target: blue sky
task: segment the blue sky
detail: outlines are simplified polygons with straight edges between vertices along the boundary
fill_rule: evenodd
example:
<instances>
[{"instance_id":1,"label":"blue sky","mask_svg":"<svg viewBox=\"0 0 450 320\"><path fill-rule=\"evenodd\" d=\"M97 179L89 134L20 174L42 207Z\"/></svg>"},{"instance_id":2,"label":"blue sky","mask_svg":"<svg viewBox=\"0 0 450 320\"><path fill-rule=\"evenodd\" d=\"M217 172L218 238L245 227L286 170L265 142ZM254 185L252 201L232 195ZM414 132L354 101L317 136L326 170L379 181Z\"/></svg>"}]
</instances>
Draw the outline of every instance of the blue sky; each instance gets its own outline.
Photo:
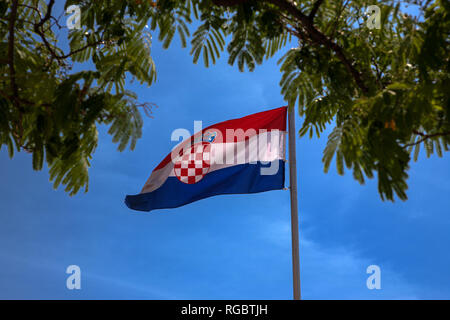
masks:
<instances>
[{"instance_id":1,"label":"blue sky","mask_svg":"<svg viewBox=\"0 0 450 320\"><path fill-rule=\"evenodd\" d=\"M90 192L70 197L61 190L53 190L46 171L33 172L30 154L20 153L11 161L3 148L0 152L1 181L0 188L0 299L291 299L292 292L289 192L281 190L249 195L225 195L202 200L180 208L143 213L129 210L123 203L125 195L138 193L152 170L171 149L170 135L175 128L193 129L194 120L201 120L206 125L285 105L278 84L280 75L276 57L266 62L252 73L242 73L227 64L225 55L211 68L192 64L188 49L181 49L177 40L169 50L163 50L158 42L154 42L153 57L157 64L158 81L149 88L134 84L129 86L139 94L139 100L158 103L153 119L145 118L143 137L138 143L135 151L118 152L103 127L100 134L100 142L90 169ZM334 166L324 175L321 160L327 134L319 139L297 139L297 153L299 184L300 248L302 294L305 299L450 299L450 259L447 246L450 241L450 219L449 212L450 172L447 158L422 158L416 163L412 163L409 182L408 201L391 203L380 201L375 179L360 187L349 171L342 177L336 174ZM81 267L81 290L67 290L65 268L73 264ZM381 267L381 290L368 290L366 268L373 263ZM297 117L297 128L302 120Z\"/></svg>"}]
</instances>

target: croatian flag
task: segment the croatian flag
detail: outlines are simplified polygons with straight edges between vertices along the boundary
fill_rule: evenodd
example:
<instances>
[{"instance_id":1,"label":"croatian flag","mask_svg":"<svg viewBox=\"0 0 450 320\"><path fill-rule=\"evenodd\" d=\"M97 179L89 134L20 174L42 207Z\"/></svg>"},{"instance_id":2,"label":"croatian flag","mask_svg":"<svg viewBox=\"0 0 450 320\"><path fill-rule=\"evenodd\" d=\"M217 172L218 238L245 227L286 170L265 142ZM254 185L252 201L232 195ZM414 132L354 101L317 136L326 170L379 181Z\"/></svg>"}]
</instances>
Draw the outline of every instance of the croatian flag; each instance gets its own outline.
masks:
<instances>
[{"instance_id":1,"label":"croatian flag","mask_svg":"<svg viewBox=\"0 0 450 320\"><path fill-rule=\"evenodd\" d=\"M212 196L224 194L238 194L255 193L284 188L285 162L286 120L287 106L266 111L212 125L200 131L176 146L153 171L139 194L126 196L125 203L131 209L143 211L150 211L155 209L176 208Z\"/></svg>"}]
</instances>

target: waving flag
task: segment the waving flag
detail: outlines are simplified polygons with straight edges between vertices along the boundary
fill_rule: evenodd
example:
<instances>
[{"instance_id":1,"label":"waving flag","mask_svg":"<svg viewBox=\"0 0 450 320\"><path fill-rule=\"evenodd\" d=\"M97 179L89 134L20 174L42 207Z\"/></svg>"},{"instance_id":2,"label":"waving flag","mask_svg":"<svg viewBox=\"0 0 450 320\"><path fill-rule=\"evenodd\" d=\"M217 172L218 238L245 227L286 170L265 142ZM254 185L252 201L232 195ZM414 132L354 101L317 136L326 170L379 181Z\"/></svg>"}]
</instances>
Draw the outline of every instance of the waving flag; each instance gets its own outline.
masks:
<instances>
[{"instance_id":1,"label":"waving flag","mask_svg":"<svg viewBox=\"0 0 450 320\"><path fill-rule=\"evenodd\" d=\"M179 144L172 151L153 171L139 194L126 196L125 203L131 209L143 211L150 211L155 209L174 208L205 198L222 194L236 194L255 193L284 188L285 166L284 168L285 154L286 118L287 107L279 108L250 115L242 118L225 121L205 128Z\"/></svg>"}]
</instances>

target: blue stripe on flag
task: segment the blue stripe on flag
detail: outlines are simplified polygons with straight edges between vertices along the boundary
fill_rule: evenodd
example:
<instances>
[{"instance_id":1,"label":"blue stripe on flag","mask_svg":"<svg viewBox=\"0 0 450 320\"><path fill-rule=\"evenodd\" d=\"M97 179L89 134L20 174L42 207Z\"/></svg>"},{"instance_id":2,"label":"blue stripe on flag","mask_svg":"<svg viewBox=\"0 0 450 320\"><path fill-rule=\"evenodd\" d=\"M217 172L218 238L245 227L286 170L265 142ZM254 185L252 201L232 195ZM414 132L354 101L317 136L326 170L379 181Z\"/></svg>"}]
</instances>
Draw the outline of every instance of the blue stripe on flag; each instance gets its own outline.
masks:
<instances>
[{"instance_id":1,"label":"blue stripe on flag","mask_svg":"<svg viewBox=\"0 0 450 320\"><path fill-rule=\"evenodd\" d=\"M255 164L246 164L238 165L217 170L210 173L206 174L204 178L195 184L186 184L181 182L175 177L169 177L161 187L151 192L137 195L127 195L125 199L125 204L131 209L143 211L150 211L155 209L174 208L182 206L198 200L217 195L224 194L238 194L255 193L284 188L285 168L284 160L278 160L279 169L275 175L260 175L260 169L272 165L277 166L273 163L269 164L263 164L259 162Z\"/></svg>"}]
</instances>

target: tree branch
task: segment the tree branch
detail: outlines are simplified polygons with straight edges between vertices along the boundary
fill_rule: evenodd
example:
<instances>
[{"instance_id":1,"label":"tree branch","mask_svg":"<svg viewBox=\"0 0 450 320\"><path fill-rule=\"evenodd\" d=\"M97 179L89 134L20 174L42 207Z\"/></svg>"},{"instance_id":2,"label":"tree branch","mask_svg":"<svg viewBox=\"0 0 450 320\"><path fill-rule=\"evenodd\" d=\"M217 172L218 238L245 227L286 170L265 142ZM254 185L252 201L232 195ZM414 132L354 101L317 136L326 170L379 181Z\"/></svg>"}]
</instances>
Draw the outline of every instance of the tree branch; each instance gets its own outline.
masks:
<instances>
[{"instance_id":1,"label":"tree branch","mask_svg":"<svg viewBox=\"0 0 450 320\"><path fill-rule=\"evenodd\" d=\"M19 4L19 7L24 7L30 9L34 11L40 16L41 16L41 11L36 7L25 4ZM54 23L55 24L57 25L59 29L62 29L64 27L59 24L59 19L57 19L53 16L50 16L49 19L53 19ZM31 24L35 24L35 21L34 23Z\"/></svg>"},{"instance_id":2,"label":"tree branch","mask_svg":"<svg viewBox=\"0 0 450 320\"><path fill-rule=\"evenodd\" d=\"M11 90L13 97L13 103L17 108L18 106L17 100L18 96L18 88L16 82L16 75L14 63L14 54L15 32L15 24L17 16L18 0L13 0L13 2L10 15L9 26L8 52L8 62L10 73Z\"/></svg>"},{"instance_id":3,"label":"tree branch","mask_svg":"<svg viewBox=\"0 0 450 320\"><path fill-rule=\"evenodd\" d=\"M50 0L48 5L47 7L47 11L45 17L41 19L39 23L37 23L37 28L41 28L45 23L46 22L51 18L51 13L53 6L55 2L55 0Z\"/></svg>"},{"instance_id":4,"label":"tree branch","mask_svg":"<svg viewBox=\"0 0 450 320\"><path fill-rule=\"evenodd\" d=\"M308 17L312 20L313 20L320 6L323 2L323 0L317 0L314 4L314 5Z\"/></svg>"},{"instance_id":5,"label":"tree branch","mask_svg":"<svg viewBox=\"0 0 450 320\"><path fill-rule=\"evenodd\" d=\"M55 59L59 62L68 58L71 56L88 48L96 46L102 43L103 39L90 44L86 44L86 45L78 49L71 51L67 54L59 55L52 47L45 35L45 31L43 29L44 24L51 19L53 19L57 22L58 20L51 15L52 8L56 0L50 0L48 6L46 14L39 22L34 25L34 30L41 38L45 46L50 53L53 59ZM61 28L59 25L58 23L58 27Z\"/></svg>"},{"instance_id":6,"label":"tree branch","mask_svg":"<svg viewBox=\"0 0 450 320\"><path fill-rule=\"evenodd\" d=\"M423 142L428 139L435 137L441 136L445 136L450 135L450 131L431 134L425 134L425 133L414 130L413 133L422 137L422 139L420 139L417 141L413 143L407 144L403 146L405 148L419 144Z\"/></svg>"},{"instance_id":7,"label":"tree branch","mask_svg":"<svg viewBox=\"0 0 450 320\"><path fill-rule=\"evenodd\" d=\"M342 14L345 10L345 9L349 2L349 0L348 0L344 3L341 2L340 5L338 12L334 21L334 24L333 29L330 35L330 38L334 38L334 37L339 20ZM330 25L331 23L333 21L330 21ZM328 27L327 28L328 30Z\"/></svg>"},{"instance_id":8,"label":"tree branch","mask_svg":"<svg viewBox=\"0 0 450 320\"><path fill-rule=\"evenodd\" d=\"M293 29L295 28L291 27L293 24L291 20L286 16L282 13L281 12L281 17L279 20L280 25L289 33L294 36L301 40L305 41L305 42L309 40L301 30Z\"/></svg>"}]
</instances>

